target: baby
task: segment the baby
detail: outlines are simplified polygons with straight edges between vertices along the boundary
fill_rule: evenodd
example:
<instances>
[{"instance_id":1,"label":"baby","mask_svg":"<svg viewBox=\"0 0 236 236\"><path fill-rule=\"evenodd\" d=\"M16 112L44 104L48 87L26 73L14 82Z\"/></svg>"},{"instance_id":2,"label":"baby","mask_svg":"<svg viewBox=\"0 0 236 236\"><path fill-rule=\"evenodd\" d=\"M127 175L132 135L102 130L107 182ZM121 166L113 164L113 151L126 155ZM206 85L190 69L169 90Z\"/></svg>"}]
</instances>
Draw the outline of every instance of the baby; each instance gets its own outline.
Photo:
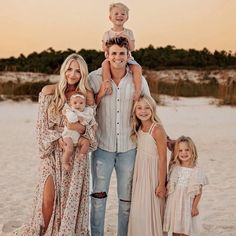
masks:
<instances>
[{"instance_id":1,"label":"baby","mask_svg":"<svg viewBox=\"0 0 236 236\"><path fill-rule=\"evenodd\" d=\"M94 116L94 111L92 107L86 107L86 99L84 95L77 93L71 96L69 101L69 105L66 103L63 108L63 113L66 117L68 121L68 122L73 123L78 122L78 121L83 125L85 126L89 124L96 124L96 122ZM80 149L78 158L81 159L87 156L90 144L89 140L84 137L80 136L80 133L74 130L69 130L65 125L62 135L63 140L65 143L64 152L62 158L62 162L63 168L67 171L71 170L71 162L72 156L74 153L74 146L78 145Z\"/></svg>"}]
</instances>

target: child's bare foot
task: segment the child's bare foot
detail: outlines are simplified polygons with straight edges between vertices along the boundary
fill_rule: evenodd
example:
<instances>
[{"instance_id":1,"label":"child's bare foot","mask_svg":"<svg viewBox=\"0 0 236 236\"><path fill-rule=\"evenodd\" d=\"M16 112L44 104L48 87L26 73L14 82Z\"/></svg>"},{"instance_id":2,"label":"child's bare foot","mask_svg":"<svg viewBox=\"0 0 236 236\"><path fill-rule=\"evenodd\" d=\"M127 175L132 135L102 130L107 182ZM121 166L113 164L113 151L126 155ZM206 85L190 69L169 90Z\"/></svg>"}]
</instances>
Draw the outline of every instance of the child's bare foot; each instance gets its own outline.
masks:
<instances>
[{"instance_id":1,"label":"child's bare foot","mask_svg":"<svg viewBox=\"0 0 236 236\"><path fill-rule=\"evenodd\" d=\"M110 80L106 80L105 83L106 95L111 95L112 93L112 85Z\"/></svg>"},{"instance_id":2,"label":"child's bare foot","mask_svg":"<svg viewBox=\"0 0 236 236\"><path fill-rule=\"evenodd\" d=\"M78 159L81 160L86 159L87 155L88 154L81 153L78 155Z\"/></svg>"},{"instance_id":3,"label":"child's bare foot","mask_svg":"<svg viewBox=\"0 0 236 236\"><path fill-rule=\"evenodd\" d=\"M71 166L70 162L63 162L62 165L64 169L64 170L69 171L71 170Z\"/></svg>"},{"instance_id":4,"label":"child's bare foot","mask_svg":"<svg viewBox=\"0 0 236 236\"><path fill-rule=\"evenodd\" d=\"M138 101L141 95L141 91L135 90L134 96L133 99L134 101Z\"/></svg>"}]
</instances>

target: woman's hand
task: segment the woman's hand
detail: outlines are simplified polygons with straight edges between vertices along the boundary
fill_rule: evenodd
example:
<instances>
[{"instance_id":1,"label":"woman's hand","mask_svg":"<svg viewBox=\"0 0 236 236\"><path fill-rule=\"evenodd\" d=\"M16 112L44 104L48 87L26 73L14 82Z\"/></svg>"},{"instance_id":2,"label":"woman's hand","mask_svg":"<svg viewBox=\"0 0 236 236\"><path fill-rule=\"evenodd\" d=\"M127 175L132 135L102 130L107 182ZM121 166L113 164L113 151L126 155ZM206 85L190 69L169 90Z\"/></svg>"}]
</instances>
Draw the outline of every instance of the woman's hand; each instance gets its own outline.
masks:
<instances>
[{"instance_id":1,"label":"woman's hand","mask_svg":"<svg viewBox=\"0 0 236 236\"><path fill-rule=\"evenodd\" d=\"M165 186L158 185L160 186L157 186L155 190L155 194L156 196L161 198L165 198L166 194L166 190Z\"/></svg>"},{"instance_id":2,"label":"woman's hand","mask_svg":"<svg viewBox=\"0 0 236 236\"><path fill-rule=\"evenodd\" d=\"M69 130L73 130L79 132L80 134L84 134L85 130L85 126L77 122L75 123L69 123L66 119L64 123L64 124Z\"/></svg>"},{"instance_id":3,"label":"woman's hand","mask_svg":"<svg viewBox=\"0 0 236 236\"><path fill-rule=\"evenodd\" d=\"M64 150L66 145L66 144L63 140L63 138L60 138L59 140L59 144L62 149Z\"/></svg>"}]
</instances>

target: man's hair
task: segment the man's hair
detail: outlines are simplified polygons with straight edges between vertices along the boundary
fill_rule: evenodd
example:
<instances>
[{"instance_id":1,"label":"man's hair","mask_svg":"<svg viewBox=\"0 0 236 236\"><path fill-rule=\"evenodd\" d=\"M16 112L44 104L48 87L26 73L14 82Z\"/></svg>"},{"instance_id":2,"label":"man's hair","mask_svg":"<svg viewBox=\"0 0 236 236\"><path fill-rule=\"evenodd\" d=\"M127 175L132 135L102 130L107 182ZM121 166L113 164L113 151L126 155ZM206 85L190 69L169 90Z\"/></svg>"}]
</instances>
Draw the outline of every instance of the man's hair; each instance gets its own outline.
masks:
<instances>
[{"instance_id":1,"label":"man's hair","mask_svg":"<svg viewBox=\"0 0 236 236\"><path fill-rule=\"evenodd\" d=\"M128 38L122 37L114 37L112 38L107 41L106 42L106 47L109 49L111 46L116 45L120 46L121 47L125 47L129 52L129 43L127 39Z\"/></svg>"},{"instance_id":2,"label":"man's hair","mask_svg":"<svg viewBox=\"0 0 236 236\"><path fill-rule=\"evenodd\" d=\"M129 13L129 9L125 4L118 2L119 3L114 3L110 5L109 10L109 12L111 12L113 8L118 7L116 8L121 8L123 10L128 14Z\"/></svg>"}]
</instances>

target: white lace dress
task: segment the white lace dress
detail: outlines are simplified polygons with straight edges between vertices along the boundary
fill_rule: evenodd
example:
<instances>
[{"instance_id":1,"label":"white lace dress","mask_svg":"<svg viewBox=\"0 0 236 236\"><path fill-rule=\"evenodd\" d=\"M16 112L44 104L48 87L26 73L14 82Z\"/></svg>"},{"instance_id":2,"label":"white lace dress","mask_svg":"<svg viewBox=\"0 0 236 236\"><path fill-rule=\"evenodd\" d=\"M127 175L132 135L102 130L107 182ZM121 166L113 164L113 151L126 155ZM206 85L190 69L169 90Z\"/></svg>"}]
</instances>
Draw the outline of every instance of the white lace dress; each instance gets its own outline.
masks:
<instances>
[{"instance_id":1,"label":"white lace dress","mask_svg":"<svg viewBox=\"0 0 236 236\"><path fill-rule=\"evenodd\" d=\"M167 191L168 197L167 197L163 229L165 232L172 231L170 232L180 233L188 235L192 235L197 233L200 229L199 215L194 217L191 216L191 212L193 200L196 195L200 193L201 186L208 184L208 180L206 176L202 170L198 167L190 168L175 166L172 171L169 179L167 187Z\"/></svg>"}]
</instances>

